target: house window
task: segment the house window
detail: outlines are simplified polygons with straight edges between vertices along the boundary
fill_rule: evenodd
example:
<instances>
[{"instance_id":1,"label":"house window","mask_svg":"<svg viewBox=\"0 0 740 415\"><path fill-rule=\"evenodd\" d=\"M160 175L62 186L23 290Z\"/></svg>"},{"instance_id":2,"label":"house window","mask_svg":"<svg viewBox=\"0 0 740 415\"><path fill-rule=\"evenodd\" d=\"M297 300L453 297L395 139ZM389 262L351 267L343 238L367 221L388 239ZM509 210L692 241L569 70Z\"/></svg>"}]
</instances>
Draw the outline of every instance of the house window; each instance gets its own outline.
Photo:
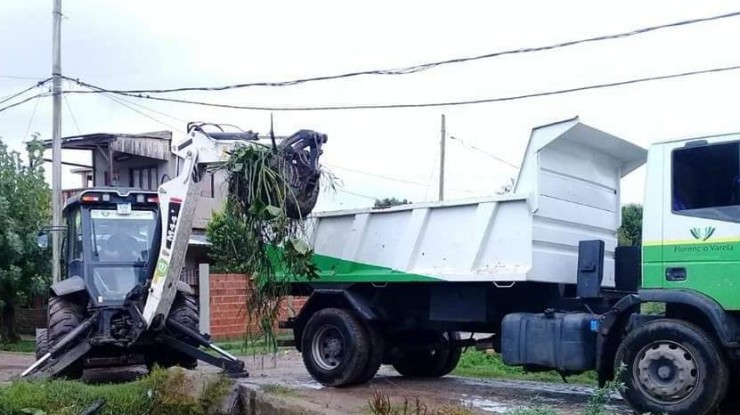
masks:
<instances>
[{"instance_id":1,"label":"house window","mask_svg":"<svg viewBox=\"0 0 740 415\"><path fill-rule=\"evenodd\" d=\"M134 168L130 169L130 187L146 190L157 190L159 182L158 179L158 167L145 167L143 168Z\"/></svg>"},{"instance_id":2,"label":"house window","mask_svg":"<svg viewBox=\"0 0 740 415\"><path fill-rule=\"evenodd\" d=\"M720 220L740 220L740 142L727 143L678 149L673 152L672 180L673 182L672 205L674 213Z\"/></svg>"}]
</instances>

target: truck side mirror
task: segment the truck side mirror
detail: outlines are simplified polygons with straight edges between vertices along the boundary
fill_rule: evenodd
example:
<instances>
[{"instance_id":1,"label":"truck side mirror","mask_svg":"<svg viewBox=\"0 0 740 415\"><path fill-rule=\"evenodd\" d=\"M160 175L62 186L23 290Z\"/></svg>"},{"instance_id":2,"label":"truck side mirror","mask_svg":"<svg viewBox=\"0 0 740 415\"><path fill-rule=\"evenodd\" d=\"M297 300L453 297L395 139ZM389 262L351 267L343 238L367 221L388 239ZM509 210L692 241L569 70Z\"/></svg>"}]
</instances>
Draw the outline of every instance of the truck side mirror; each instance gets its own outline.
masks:
<instances>
[{"instance_id":1,"label":"truck side mirror","mask_svg":"<svg viewBox=\"0 0 740 415\"><path fill-rule=\"evenodd\" d=\"M45 231L40 231L37 236L37 246L43 249L44 249L48 248L49 244L49 240L48 242L49 237L48 233Z\"/></svg>"}]
</instances>

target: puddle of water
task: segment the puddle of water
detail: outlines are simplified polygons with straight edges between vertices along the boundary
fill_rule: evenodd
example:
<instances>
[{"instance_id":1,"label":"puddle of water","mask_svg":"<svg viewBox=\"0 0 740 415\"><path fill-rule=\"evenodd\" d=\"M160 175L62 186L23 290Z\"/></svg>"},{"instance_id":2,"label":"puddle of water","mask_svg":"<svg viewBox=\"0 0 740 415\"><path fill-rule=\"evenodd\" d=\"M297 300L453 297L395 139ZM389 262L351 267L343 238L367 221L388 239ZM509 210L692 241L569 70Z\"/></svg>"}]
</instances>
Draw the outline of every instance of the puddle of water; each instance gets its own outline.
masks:
<instances>
[{"instance_id":1,"label":"puddle of water","mask_svg":"<svg viewBox=\"0 0 740 415\"><path fill-rule=\"evenodd\" d=\"M466 406L470 406L474 408L489 412L500 414L506 413L514 410L518 408L518 407L486 399L481 398L479 399L461 400L461 403Z\"/></svg>"},{"instance_id":2,"label":"puddle of water","mask_svg":"<svg viewBox=\"0 0 740 415\"><path fill-rule=\"evenodd\" d=\"M501 414L509 412L519 408L518 406L499 402L479 396L470 396L466 394L462 394L460 401L461 404L466 407L470 407L482 410L486 412L490 412L498 414Z\"/></svg>"}]
</instances>

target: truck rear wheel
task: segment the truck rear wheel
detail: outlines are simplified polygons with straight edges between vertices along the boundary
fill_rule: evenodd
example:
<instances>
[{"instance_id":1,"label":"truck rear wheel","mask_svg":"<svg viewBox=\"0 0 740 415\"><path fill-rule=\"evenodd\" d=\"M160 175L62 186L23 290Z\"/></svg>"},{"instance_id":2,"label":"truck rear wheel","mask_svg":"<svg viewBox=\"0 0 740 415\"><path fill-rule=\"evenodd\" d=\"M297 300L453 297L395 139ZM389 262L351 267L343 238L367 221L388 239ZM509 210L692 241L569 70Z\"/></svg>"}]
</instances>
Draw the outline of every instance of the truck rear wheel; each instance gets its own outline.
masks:
<instances>
[{"instance_id":1,"label":"truck rear wheel","mask_svg":"<svg viewBox=\"0 0 740 415\"><path fill-rule=\"evenodd\" d=\"M669 413L673 415L700 415L707 414L718 406L726 393L729 381L729 370L722 351L706 332L693 324L684 321L671 319L657 319L649 322L629 333L619 347L616 357L617 370L624 385L622 392L624 399L639 413Z\"/></svg>"},{"instance_id":2,"label":"truck rear wheel","mask_svg":"<svg viewBox=\"0 0 740 415\"><path fill-rule=\"evenodd\" d=\"M47 347L52 347L83 322L85 310L84 306L66 297L58 297L54 296L49 298L48 309L48 314ZM80 359L69 366L59 373L59 376L71 379L78 379L82 376L84 361Z\"/></svg>"},{"instance_id":3,"label":"truck rear wheel","mask_svg":"<svg viewBox=\"0 0 740 415\"><path fill-rule=\"evenodd\" d=\"M314 313L306 324L302 337L302 358L307 369L313 378L323 385L339 387L357 383L363 375L367 375L368 362L370 351L370 342L366 328L360 320L347 310L335 308L327 308Z\"/></svg>"},{"instance_id":4,"label":"truck rear wheel","mask_svg":"<svg viewBox=\"0 0 740 415\"><path fill-rule=\"evenodd\" d=\"M441 377L446 375L454 370L460 359L462 351L460 347L446 346L441 347L431 347L427 349L418 349L414 348L404 352L402 356L396 359L393 363L393 367L403 376L416 377ZM458 332L440 332L428 334L420 333L413 335L417 339L423 339L427 337L426 341L430 344L443 344L450 341L461 340Z\"/></svg>"},{"instance_id":5,"label":"truck rear wheel","mask_svg":"<svg viewBox=\"0 0 740 415\"><path fill-rule=\"evenodd\" d=\"M365 325L370 346L370 350L366 367L355 383L359 384L364 383L372 379L376 375L382 364L385 354L385 340L381 331L372 324L369 323Z\"/></svg>"}]
</instances>

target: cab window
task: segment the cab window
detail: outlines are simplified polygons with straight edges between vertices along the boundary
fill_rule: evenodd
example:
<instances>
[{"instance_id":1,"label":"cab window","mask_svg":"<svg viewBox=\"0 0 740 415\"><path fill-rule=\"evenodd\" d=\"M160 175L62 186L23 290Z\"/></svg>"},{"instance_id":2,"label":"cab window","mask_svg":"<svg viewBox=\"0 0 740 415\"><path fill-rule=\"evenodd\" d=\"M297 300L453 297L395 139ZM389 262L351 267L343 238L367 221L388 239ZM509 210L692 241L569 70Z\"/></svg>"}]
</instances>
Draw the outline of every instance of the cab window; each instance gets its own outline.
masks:
<instances>
[{"instance_id":1,"label":"cab window","mask_svg":"<svg viewBox=\"0 0 740 415\"><path fill-rule=\"evenodd\" d=\"M698 146L674 150L672 156L672 210L677 214L691 216L704 217L710 219L740 221L740 143L734 142L719 144Z\"/></svg>"}]
</instances>

